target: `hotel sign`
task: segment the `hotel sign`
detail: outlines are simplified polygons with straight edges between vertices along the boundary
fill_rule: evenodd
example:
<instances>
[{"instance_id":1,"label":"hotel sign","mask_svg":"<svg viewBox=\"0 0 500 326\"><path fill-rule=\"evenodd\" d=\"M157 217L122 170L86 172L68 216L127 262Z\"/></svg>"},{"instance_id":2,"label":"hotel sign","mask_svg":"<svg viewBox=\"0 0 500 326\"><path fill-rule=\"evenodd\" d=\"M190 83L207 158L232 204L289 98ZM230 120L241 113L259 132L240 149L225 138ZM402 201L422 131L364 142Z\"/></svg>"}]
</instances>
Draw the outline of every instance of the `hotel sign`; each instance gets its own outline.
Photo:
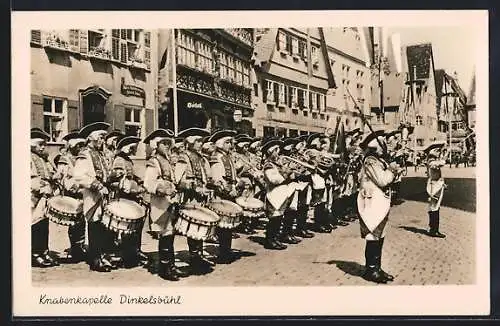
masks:
<instances>
[{"instance_id":1,"label":"hotel sign","mask_svg":"<svg viewBox=\"0 0 500 326\"><path fill-rule=\"evenodd\" d=\"M122 84L121 89L121 93L126 96L132 96L142 98L144 99L146 97L144 89L141 88L133 85L130 85Z\"/></svg>"},{"instance_id":2,"label":"hotel sign","mask_svg":"<svg viewBox=\"0 0 500 326\"><path fill-rule=\"evenodd\" d=\"M187 104L187 108L190 109L203 109L203 104L199 102L188 102Z\"/></svg>"}]
</instances>

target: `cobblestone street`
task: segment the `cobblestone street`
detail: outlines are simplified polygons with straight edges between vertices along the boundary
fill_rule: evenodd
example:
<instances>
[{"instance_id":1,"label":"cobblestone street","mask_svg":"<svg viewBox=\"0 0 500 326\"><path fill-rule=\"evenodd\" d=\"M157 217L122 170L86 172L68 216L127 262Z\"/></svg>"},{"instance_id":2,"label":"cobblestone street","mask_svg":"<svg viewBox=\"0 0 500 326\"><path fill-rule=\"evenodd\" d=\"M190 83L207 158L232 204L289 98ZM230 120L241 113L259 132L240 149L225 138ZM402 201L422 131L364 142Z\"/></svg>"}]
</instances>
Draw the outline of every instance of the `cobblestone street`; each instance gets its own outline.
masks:
<instances>
[{"instance_id":1,"label":"cobblestone street","mask_svg":"<svg viewBox=\"0 0 500 326\"><path fill-rule=\"evenodd\" d=\"M369 285L360 276L363 271L364 259L364 242L359 235L359 223L355 221L344 227L339 227L330 234L317 234L311 239L305 239L299 244L291 245L284 251L265 250L260 243L264 235L262 230L252 236L243 235L238 239L233 240L233 247L239 254L240 258L229 265L217 265L212 272L199 276L191 276L176 282L164 281L143 267L126 270L121 269L107 273L91 272L85 263L63 265L49 269L33 269L33 286L40 286L151 286L253 286L298 286ZM471 284L475 283L475 239L476 229L475 206L475 183L474 168L444 169L443 174L448 185L441 210L441 231L448 236L444 239L433 238L426 235L428 221L424 169L415 172L411 169L402 184L402 192L405 202L391 209L390 222L383 250L382 267L396 277L392 285ZM69 246L66 228L51 223L50 250L61 253ZM176 237L177 266L186 266L187 245L184 237ZM157 242L144 233L142 249L156 258ZM209 254L216 254L217 246L206 243L205 248Z\"/></svg>"}]
</instances>

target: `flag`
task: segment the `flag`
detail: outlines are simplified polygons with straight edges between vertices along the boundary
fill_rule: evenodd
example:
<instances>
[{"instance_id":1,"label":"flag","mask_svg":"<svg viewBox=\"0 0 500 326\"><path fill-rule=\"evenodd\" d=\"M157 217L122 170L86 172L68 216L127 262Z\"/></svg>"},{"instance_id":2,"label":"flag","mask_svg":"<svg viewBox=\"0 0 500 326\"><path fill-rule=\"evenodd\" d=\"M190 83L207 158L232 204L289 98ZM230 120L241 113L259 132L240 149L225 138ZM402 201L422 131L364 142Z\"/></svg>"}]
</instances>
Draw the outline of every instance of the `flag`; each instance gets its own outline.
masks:
<instances>
[{"instance_id":1,"label":"flag","mask_svg":"<svg viewBox=\"0 0 500 326\"><path fill-rule=\"evenodd\" d=\"M338 117L337 115L336 122L334 131L332 134L330 138L330 152L335 153L336 147L336 141L338 132L340 125L341 119L342 119L340 115Z\"/></svg>"},{"instance_id":2,"label":"flag","mask_svg":"<svg viewBox=\"0 0 500 326\"><path fill-rule=\"evenodd\" d=\"M369 36L369 43L370 47L369 48L371 52L370 54L371 60L371 64L372 66L375 62L375 46L374 31L374 27L370 27L368 28Z\"/></svg>"},{"instance_id":3,"label":"flag","mask_svg":"<svg viewBox=\"0 0 500 326\"><path fill-rule=\"evenodd\" d=\"M159 103L164 103L166 100L166 95L169 88L172 87L173 80L172 61L174 57L173 41L172 29L159 29L158 42L158 83L158 87Z\"/></svg>"},{"instance_id":4,"label":"flag","mask_svg":"<svg viewBox=\"0 0 500 326\"><path fill-rule=\"evenodd\" d=\"M338 130L336 137L335 146L335 150L334 154L340 154L345 157L347 154L347 150L345 138L345 133L344 122L342 121Z\"/></svg>"}]
</instances>

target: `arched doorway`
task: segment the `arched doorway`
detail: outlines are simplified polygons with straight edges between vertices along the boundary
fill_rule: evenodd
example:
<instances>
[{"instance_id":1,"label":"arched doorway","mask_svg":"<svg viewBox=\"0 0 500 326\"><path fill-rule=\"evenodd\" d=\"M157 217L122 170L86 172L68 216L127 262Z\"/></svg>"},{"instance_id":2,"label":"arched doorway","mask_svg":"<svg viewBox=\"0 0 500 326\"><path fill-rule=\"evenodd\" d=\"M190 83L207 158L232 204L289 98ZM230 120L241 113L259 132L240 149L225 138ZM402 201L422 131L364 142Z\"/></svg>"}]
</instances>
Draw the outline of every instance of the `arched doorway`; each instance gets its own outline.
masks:
<instances>
[{"instance_id":1,"label":"arched doorway","mask_svg":"<svg viewBox=\"0 0 500 326\"><path fill-rule=\"evenodd\" d=\"M84 125L95 122L101 122L106 120L105 106L108 100L112 93L99 86L92 86L82 91L81 90L82 110L82 121Z\"/></svg>"}]
</instances>

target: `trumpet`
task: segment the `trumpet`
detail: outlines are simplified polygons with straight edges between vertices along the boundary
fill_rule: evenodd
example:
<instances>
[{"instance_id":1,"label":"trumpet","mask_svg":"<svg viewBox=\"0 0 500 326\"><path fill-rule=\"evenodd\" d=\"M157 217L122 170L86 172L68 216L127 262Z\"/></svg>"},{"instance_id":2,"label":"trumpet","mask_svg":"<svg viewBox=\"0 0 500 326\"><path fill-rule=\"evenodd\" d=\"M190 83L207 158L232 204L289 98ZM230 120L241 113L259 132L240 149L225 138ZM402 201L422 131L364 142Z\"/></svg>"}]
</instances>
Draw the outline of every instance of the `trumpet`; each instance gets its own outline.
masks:
<instances>
[{"instance_id":1,"label":"trumpet","mask_svg":"<svg viewBox=\"0 0 500 326\"><path fill-rule=\"evenodd\" d=\"M314 166L296 159L289 156L283 155L281 155L280 158L283 158L290 161L300 165L308 169L312 170L316 170L318 168Z\"/></svg>"}]
</instances>

